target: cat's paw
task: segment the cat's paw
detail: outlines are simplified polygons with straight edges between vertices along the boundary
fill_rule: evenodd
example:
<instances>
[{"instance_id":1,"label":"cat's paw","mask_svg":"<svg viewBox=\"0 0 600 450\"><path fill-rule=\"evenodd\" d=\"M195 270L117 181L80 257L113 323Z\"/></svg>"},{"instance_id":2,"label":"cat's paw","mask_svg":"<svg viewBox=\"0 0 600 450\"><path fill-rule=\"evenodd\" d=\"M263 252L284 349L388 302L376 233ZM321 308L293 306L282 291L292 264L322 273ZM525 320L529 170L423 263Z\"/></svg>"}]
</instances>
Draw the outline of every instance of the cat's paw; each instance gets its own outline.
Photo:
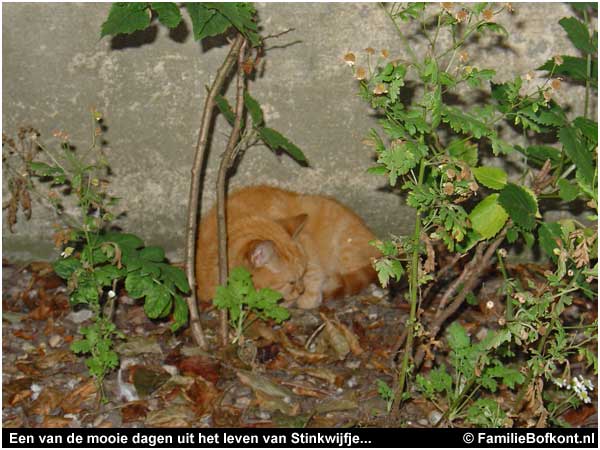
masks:
<instances>
[{"instance_id":1,"label":"cat's paw","mask_svg":"<svg viewBox=\"0 0 600 450\"><path fill-rule=\"evenodd\" d=\"M296 307L303 309L312 309L316 308L322 304L323 297L321 292L313 293L315 292L306 292L298 298L296 302Z\"/></svg>"}]
</instances>

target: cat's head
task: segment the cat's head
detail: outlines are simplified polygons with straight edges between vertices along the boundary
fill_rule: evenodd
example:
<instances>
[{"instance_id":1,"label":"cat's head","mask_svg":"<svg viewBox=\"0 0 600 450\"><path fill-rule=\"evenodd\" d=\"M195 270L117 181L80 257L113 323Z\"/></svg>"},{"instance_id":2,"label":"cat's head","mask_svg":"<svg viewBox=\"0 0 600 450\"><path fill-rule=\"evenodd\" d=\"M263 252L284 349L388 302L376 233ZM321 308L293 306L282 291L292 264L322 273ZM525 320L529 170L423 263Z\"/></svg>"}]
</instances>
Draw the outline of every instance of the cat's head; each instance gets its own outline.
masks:
<instances>
[{"instance_id":1,"label":"cat's head","mask_svg":"<svg viewBox=\"0 0 600 450\"><path fill-rule=\"evenodd\" d=\"M306 270L307 258L303 248L297 238L307 219L306 213L292 218L272 222L268 233L263 233L263 238L250 240L247 244L245 254L246 264L250 269L255 287L258 289L267 287L281 292L285 300L291 301L299 297L304 291L303 277Z\"/></svg>"}]
</instances>

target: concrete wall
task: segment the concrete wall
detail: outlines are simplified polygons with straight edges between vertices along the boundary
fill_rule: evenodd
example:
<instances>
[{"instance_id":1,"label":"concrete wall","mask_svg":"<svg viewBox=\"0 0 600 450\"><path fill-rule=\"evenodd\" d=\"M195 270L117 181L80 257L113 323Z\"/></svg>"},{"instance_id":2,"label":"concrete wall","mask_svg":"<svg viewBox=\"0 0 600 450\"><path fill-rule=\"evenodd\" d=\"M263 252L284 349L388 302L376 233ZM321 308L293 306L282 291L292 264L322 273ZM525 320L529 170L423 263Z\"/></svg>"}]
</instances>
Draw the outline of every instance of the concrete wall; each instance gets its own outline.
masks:
<instances>
[{"instance_id":1,"label":"concrete wall","mask_svg":"<svg viewBox=\"0 0 600 450\"><path fill-rule=\"evenodd\" d=\"M89 143L89 108L93 106L104 113L108 157L113 170L112 191L122 199L120 207L128 213L119 224L154 244L163 245L174 260L182 260L190 168L205 91L227 51L227 46L206 47L192 40L190 19L183 13L187 25L172 33L160 25L128 38L99 38L100 25L106 19L110 4L104 3L3 3L3 109L2 124L4 133L13 134L20 125L31 125L39 129L47 142L52 142L52 129L66 130L80 149ZM250 85L253 95L262 103L268 125L280 131L305 151L311 166L303 169L286 156L277 157L264 147L252 148L245 156L231 182L231 187L259 183L269 183L292 189L330 194L355 208L378 234L409 232L413 216L400 197L386 189L385 179L364 173L372 162L372 150L360 142L375 121L369 108L356 96L356 84L341 57L349 50L364 58L363 48L388 49L392 56L402 56L401 43L392 25L377 3L284 3L256 3L265 36L290 28L296 29L278 39L269 40L269 45L289 46L269 50L263 77ZM509 30L510 38L499 46L495 37L484 37L469 53L478 66L497 69L497 81L530 71L557 53L575 53L557 22L572 13L566 4L515 4L513 15L503 13L498 20ZM56 220L41 207L35 207L32 221L20 220L13 235L3 226L3 256L17 259L48 258L53 255L48 226ZM204 212L213 203L216 169L229 127L219 118L207 168L203 202ZM561 97L582 99L582 88L567 86ZM574 104L580 111L582 101ZM413 39L411 29L404 30Z\"/></svg>"}]
</instances>

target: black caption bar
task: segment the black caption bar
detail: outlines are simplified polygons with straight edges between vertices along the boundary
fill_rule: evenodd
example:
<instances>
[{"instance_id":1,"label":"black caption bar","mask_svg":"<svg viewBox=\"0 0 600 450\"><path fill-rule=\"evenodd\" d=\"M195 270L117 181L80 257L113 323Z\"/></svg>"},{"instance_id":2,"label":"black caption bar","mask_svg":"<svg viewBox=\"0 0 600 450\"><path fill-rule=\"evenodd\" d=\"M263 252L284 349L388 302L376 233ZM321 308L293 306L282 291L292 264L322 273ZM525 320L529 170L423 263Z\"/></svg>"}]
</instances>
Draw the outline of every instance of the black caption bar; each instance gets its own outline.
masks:
<instances>
[{"instance_id":1,"label":"black caption bar","mask_svg":"<svg viewBox=\"0 0 600 450\"><path fill-rule=\"evenodd\" d=\"M138 429L41 429L4 429L2 431L2 448L26 448L35 447L50 448L67 447L80 448L101 447L122 448L126 447L169 448L187 447L204 448L275 447L292 447L361 448L376 447L399 448L408 447L412 448L435 447L443 448L530 447L558 448L563 447L597 448L598 438L598 429L418 429L412 428L398 429L388 428L384 429L364 428L342 429L161 429L154 428Z\"/></svg>"}]
</instances>

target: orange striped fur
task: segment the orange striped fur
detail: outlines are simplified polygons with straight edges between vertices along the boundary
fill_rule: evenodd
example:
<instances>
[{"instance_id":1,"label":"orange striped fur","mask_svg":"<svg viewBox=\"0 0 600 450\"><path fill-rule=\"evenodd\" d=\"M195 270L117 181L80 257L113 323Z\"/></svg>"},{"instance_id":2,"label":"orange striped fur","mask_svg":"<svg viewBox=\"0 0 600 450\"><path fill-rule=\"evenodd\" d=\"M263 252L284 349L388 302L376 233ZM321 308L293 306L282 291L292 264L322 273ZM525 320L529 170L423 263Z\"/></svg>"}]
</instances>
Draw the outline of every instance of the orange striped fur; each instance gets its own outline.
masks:
<instances>
[{"instance_id":1,"label":"orange striped fur","mask_svg":"<svg viewBox=\"0 0 600 450\"><path fill-rule=\"evenodd\" d=\"M372 259L380 256L378 251L368 243L375 238L360 218L349 209L333 199L322 196L300 194L268 186L256 186L241 189L228 197L227 207L229 267L245 266L252 274L256 288L269 287L282 293L287 304L307 309L318 307L324 299L356 294L376 280L376 274L372 266ZM196 271L198 295L203 302L213 298L218 281L218 255L215 207L201 221L197 244Z\"/></svg>"}]
</instances>

